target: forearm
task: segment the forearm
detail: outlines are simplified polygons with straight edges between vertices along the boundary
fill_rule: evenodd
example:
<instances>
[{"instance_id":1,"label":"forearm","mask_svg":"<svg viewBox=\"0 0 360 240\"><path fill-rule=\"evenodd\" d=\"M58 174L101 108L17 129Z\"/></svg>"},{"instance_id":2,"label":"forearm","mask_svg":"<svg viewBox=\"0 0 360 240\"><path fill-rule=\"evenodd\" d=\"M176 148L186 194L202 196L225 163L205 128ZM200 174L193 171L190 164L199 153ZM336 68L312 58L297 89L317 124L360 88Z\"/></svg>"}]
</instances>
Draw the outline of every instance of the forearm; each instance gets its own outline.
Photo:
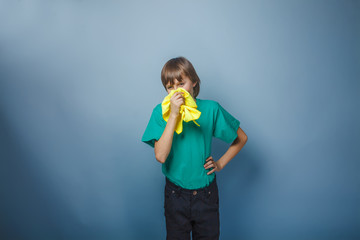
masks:
<instances>
[{"instance_id":1,"label":"forearm","mask_svg":"<svg viewBox=\"0 0 360 240\"><path fill-rule=\"evenodd\" d=\"M240 137L238 136L234 141L229 148L225 153L218 161L218 162L220 169L222 169L236 156L243 147L247 141L247 137Z\"/></svg>"},{"instance_id":2,"label":"forearm","mask_svg":"<svg viewBox=\"0 0 360 240\"><path fill-rule=\"evenodd\" d=\"M172 115L170 115L163 133L161 137L158 141L155 142L154 151L155 149L155 157L160 163L164 163L166 160L170 152L172 145L173 137L176 125L177 122L180 115L176 116Z\"/></svg>"}]
</instances>

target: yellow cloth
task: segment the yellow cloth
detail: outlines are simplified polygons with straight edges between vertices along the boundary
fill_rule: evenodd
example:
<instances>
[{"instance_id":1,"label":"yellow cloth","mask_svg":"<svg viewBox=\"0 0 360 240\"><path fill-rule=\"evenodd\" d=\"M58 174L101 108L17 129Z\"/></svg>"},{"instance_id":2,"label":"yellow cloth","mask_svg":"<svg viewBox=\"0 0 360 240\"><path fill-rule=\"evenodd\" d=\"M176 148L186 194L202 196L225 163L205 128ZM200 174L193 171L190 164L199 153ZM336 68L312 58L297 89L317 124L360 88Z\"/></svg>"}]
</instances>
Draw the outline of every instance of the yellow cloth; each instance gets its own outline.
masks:
<instances>
[{"instance_id":1,"label":"yellow cloth","mask_svg":"<svg viewBox=\"0 0 360 240\"><path fill-rule=\"evenodd\" d=\"M195 120L199 118L201 114L201 112L197 109L197 105L195 101L192 97L190 93L183 88L179 88L171 91L164 99L162 103L162 111L163 119L167 122L169 118L170 114L170 99L172 95L176 92L183 92L184 94L184 104L182 104L180 110L181 120L177 122L175 129L178 135L182 132L183 128L183 121L187 122L192 121L198 126L200 126Z\"/></svg>"}]
</instances>

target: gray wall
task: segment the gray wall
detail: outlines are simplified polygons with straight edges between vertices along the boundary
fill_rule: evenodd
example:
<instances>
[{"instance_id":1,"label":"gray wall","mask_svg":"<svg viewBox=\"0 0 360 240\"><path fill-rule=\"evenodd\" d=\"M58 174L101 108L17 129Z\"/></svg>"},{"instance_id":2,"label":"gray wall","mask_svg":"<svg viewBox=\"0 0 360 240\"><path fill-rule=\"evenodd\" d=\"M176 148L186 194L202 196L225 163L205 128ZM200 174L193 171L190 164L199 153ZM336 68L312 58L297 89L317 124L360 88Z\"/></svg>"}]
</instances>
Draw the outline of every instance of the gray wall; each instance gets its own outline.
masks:
<instances>
[{"instance_id":1,"label":"gray wall","mask_svg":"<svg viewBox=\"0 0 360 240\"><path fill-rule=\"evenodd\" d=\"M270 240L303 240L360 239L360 233L360 129L359 125L360 61L360 1L126 1L0 1L0 239L165 239L165 221L163 213L163 197L164 177L161 172L161 165L155 160L153 149L140 141L153 109L167 95L160 81L160 69L169 58L184 56L192 62L202 82L199 98L216 100L241 122L240 126L248 135L247 146L217 175L220 192L221 239ZM212 153L216 160L227 150L228 144L214 138Z\"/></svg>"}]
</instances>

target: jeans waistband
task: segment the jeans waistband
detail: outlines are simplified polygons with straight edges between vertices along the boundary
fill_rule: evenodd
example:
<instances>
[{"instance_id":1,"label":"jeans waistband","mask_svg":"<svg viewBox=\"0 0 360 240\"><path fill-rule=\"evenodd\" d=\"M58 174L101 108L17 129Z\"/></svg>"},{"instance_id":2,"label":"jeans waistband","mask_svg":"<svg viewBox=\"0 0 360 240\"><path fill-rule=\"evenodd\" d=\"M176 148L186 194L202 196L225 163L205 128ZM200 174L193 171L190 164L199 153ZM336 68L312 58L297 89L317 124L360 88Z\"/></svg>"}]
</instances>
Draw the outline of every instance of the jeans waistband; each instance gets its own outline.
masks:
<instances>
[{"instance_id":1,"label":"jeans waistband","mask_svg":"<svg viewBox=\"0 0 360 240\"><path fill-rule=\"evenodd\" d=\"M210 190L216 186L216 174L215 176L211 183L207 186L202 188L194 189L186 189L181 187L177 185L172 182L166 177L166 185L172 189L177 190L181 190L182 194L183 193L193 194L194 191L201 192L203 191L206 192Z\"/></svg>"}]
</instances>

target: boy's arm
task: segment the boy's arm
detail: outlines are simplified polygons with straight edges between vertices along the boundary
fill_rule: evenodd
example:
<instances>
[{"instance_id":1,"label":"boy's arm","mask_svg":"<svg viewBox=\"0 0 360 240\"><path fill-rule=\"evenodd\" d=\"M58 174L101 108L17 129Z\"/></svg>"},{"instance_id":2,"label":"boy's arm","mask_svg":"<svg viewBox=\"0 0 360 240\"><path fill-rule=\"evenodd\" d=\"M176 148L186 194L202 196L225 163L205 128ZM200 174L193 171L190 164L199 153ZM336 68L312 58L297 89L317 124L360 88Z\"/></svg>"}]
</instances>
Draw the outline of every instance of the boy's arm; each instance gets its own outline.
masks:
<instances>
[{"instance_id":1,"label":"boy's arm","mask_svg":"<svg viewBox=\"0 0 360 240\"><path fill-rule=\"evenodd\" d=\"M238 153L243 147L246 144L247 140L247 136L243 130L239 127L237 131L237 134L238 136L233 142L229 148L221 158L217 161L220 169L219 170L223 169Z\"/></svg>"},{"instance_id":2,"label":"boy's arm","mask_svg":"<svg viewBox=\"0 0 360 240\"><path fill-rule=\"evenodd\" d=\"M206 174L208 174L208 175L214 172L215 171L219 171L223 169L238 153L243 147L247 141L247 136L243 130L239 127L237 131L238 136L233 142L229 148L225 153L218 161L214 162L210 156L206 161L208 162L204 165L205 169L212 168L214 168ZM212 160L213 161L208 161L208 160Z\"/></svg>"},{"instance_id":3,"label":"boy's arm","mask_svg":"<svg viewBox=\"0 0 360 240\"><path fill-rule=\"evenodd\" d=\"M177 121L180 116L180 114L176 115L174 114L170 114L170 115L163 133L159 140L157 141L155 140L154 148L156 160L163 164L166 160L170 152L172 146L172 142L175 129Z\"/></svg>"}]
</instances>

